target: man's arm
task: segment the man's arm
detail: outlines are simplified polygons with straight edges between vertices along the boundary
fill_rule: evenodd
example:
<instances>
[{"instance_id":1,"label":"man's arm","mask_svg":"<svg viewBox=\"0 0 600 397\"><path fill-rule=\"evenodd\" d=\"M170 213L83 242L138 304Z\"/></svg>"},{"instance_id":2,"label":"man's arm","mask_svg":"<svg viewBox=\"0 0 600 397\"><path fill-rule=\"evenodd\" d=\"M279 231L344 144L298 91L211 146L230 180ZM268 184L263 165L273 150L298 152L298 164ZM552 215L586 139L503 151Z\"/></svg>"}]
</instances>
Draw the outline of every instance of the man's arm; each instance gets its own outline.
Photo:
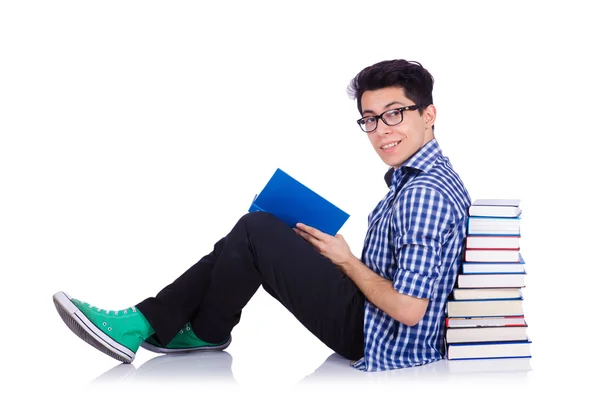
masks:
<instances>
[{"instance_id":1,"label":"man's arm","mask_svg":"<svg viewBox=\"0 0 600 397\"><path fill-rule=\"evenodd\" d=\"M414 300L428 302L430 297L434 294L440 275L442 264L442 247L452 229L454 222L453 212L450 203L437 191L428 187L415 187L402 192L393 209L392 223L393 239L392 243L398 266L391 282L392 289L400 295ZM418 320L424 315L428 305L424 304L422 313Z\"/></svg>"},{"instance_id":2,"label":"man's arm","mask_svg":"<svg viewBox=\"0 0 600 397\"><path fill-rule=\"evenodd\" d=\"M342 270L357 286L363 293L367 299L396 320L410 326L417 324L423 317L429 302L428 298L419 298L397 292L394 287L391 280L385 279L367 267L361 260L354 256L342 235L331 236L312 227L298 223L294 231L317 249L322 254L328 258Z\"/></svg>"},{"instance_id":3,"label":"man's arm","mask_svg":"<svg viewBox=\"0 0 600 397\"><path fill-rule=\"evenodd\" d=\"M429 304L429 298L433 293L440 273L442 244L454 221L450 204L439 192L427 187L418 187L405 191L394 207L391 221L393 233L391 244L396 253L397 269L392 281L380 276L368 267L352 254L342 235L330 236L306 225L298 224L296 231L339 267L358 287L370 302L396 320L408 326L415 326L423 317Z\"/></svg>"},{"instance_id":4,"label":"man's arm","mask_svg":"<svg viewBox=\"0 0 600 397\"><path fill-rule=\"evenodd\" d=\"M356 257L352 256L349 261L340 263L339 267L358 287L363 293L367 299L394 319L408 326L414 326L423 318L429 303L428 298L417 298L397 292L394 288L392 282L380 276L369 268Z\"/></svg>"}]
</instances>

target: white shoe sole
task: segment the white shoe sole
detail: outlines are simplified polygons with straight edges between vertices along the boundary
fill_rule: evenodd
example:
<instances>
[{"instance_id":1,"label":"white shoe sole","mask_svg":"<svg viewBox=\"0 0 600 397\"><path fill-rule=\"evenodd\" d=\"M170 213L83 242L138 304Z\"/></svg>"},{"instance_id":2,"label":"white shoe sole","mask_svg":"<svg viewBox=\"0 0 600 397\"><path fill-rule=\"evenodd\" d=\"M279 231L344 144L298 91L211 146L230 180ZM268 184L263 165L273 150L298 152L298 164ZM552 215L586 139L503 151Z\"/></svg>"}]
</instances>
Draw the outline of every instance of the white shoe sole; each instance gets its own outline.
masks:
<instances>
[{"instance_id":1,"label":"white shoe sole","mask_svg":"<svg viewBox=\"0 0 600 397\"><path fill-rule=\"evenodd\" d=\"M140 345L147 350L157 353L169 354L178 353L185 353L199 351L218 351L223 350L229 346L232 339L230 335L230 338L224 343L220 345L210 346L206 346L191 348L185 348L177 349L160 347L153 345L145 341Z\"/></svg>"},{"instance_id":2,"label":"white shoe sole","mask_svg":"<svg viewBox=\"0 0 600 397\"><path fill-rule=\"evenodd\" d=\"M97 349L115 359L125 363L131 363L135 357L135 353L123 345L115 341L109 337L97 327L71 302L71 298L64 292L59 292L53 295L53 301L60 316L67 326L80 338Z\"/></svg>"}]
</instances>

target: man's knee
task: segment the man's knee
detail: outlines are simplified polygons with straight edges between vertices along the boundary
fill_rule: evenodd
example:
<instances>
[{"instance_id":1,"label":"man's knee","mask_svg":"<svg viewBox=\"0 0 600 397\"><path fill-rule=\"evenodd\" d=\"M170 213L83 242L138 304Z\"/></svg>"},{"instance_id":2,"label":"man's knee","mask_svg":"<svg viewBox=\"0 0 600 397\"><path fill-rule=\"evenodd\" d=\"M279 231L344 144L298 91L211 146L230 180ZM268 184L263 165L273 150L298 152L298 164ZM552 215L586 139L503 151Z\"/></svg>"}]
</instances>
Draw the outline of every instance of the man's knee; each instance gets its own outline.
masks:
<instances>
[{"instance_id":1,"label":"man's knee","mask_svg":"<svg viewBox=\"0 0 600 397\"><path fill-rule=\"evenodd\" d=\"M271 213L259 211L250 212L242 216L240 220L244 223L249 230L257 229L279 229L283 227L288 227L281 219Z\"/></svg>"},{"instance_id":2,"label":"man's knee","mask_svg":"<svg viewBox=\"0 0 600 397\"><path fill-rule=\"evenodd\" d=\"M237 227L242 227L247 237L254 244L266 244L270 246L274 245L278 246L288 246L293 239L300 238L285 222L276 216L270 213L257 211L245 214L241 218Z\"/></svg>"}]
</instances>

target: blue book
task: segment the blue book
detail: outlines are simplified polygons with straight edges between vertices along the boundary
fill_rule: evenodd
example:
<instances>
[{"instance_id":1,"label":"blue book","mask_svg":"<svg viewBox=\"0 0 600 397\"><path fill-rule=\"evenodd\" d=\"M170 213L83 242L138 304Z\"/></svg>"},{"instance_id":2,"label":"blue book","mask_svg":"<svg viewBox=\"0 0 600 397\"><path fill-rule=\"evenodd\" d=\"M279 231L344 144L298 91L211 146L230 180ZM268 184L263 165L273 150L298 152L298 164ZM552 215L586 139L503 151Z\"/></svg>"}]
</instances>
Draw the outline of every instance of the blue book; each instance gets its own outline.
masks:
<instances>
[{"instance_id":1,"label":"blue book","mask_svg":"<svg viewBox=\"0 0 600 397\"><path fill-rule=\"evenodd\" d=\"M348 218L348 214L306 186L278 168L260 193L256 195L250 207L248 212L261 211L270 213L278 217L291 227L295 227L298 222L311 226L327 234L336 235Z\"/></svg>"}]
</instances>

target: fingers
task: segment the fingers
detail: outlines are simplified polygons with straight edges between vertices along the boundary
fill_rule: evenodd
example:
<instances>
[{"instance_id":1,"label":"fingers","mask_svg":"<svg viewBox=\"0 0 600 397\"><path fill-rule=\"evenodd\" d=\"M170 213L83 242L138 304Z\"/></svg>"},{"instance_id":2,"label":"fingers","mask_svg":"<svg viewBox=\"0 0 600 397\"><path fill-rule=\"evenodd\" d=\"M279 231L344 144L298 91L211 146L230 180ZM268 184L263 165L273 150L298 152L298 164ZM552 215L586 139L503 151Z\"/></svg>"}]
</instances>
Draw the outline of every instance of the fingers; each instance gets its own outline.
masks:
<instances>
[{"instance_id":1,"label":"fingers","mask_svg":"<svg viewBox=\"0 0 600 397\"><path fill-rule=\"evenodd\" d=\"M292 229L300 236L306 240L310 241L311 240L315 240L315 238L306 232L302 230L296 228Z\"/></svg>"},{"instance_id":2,"label":"fingers","mask_svg":"<svg viewBox=\"0 0 600 397\"><path fill-rule=\"evenodd\" d=\"M301 237L314 246L318 249L319 249L320 251L322 242L310 234L304 231L294 228L293 230Z\"/></svg>"},{"instance_id":3,"label":"fingers","mask_svg":"<svg viewBox=\"0 0 600 397\"><path fill-rule=\"evenodd\" d=\"M311 235L320 240L324 240L328 237L330 237L329 235L315 228L301 223L297 223L296 226L303 231L310 234Z\"/></svg>"}]
</instances>

